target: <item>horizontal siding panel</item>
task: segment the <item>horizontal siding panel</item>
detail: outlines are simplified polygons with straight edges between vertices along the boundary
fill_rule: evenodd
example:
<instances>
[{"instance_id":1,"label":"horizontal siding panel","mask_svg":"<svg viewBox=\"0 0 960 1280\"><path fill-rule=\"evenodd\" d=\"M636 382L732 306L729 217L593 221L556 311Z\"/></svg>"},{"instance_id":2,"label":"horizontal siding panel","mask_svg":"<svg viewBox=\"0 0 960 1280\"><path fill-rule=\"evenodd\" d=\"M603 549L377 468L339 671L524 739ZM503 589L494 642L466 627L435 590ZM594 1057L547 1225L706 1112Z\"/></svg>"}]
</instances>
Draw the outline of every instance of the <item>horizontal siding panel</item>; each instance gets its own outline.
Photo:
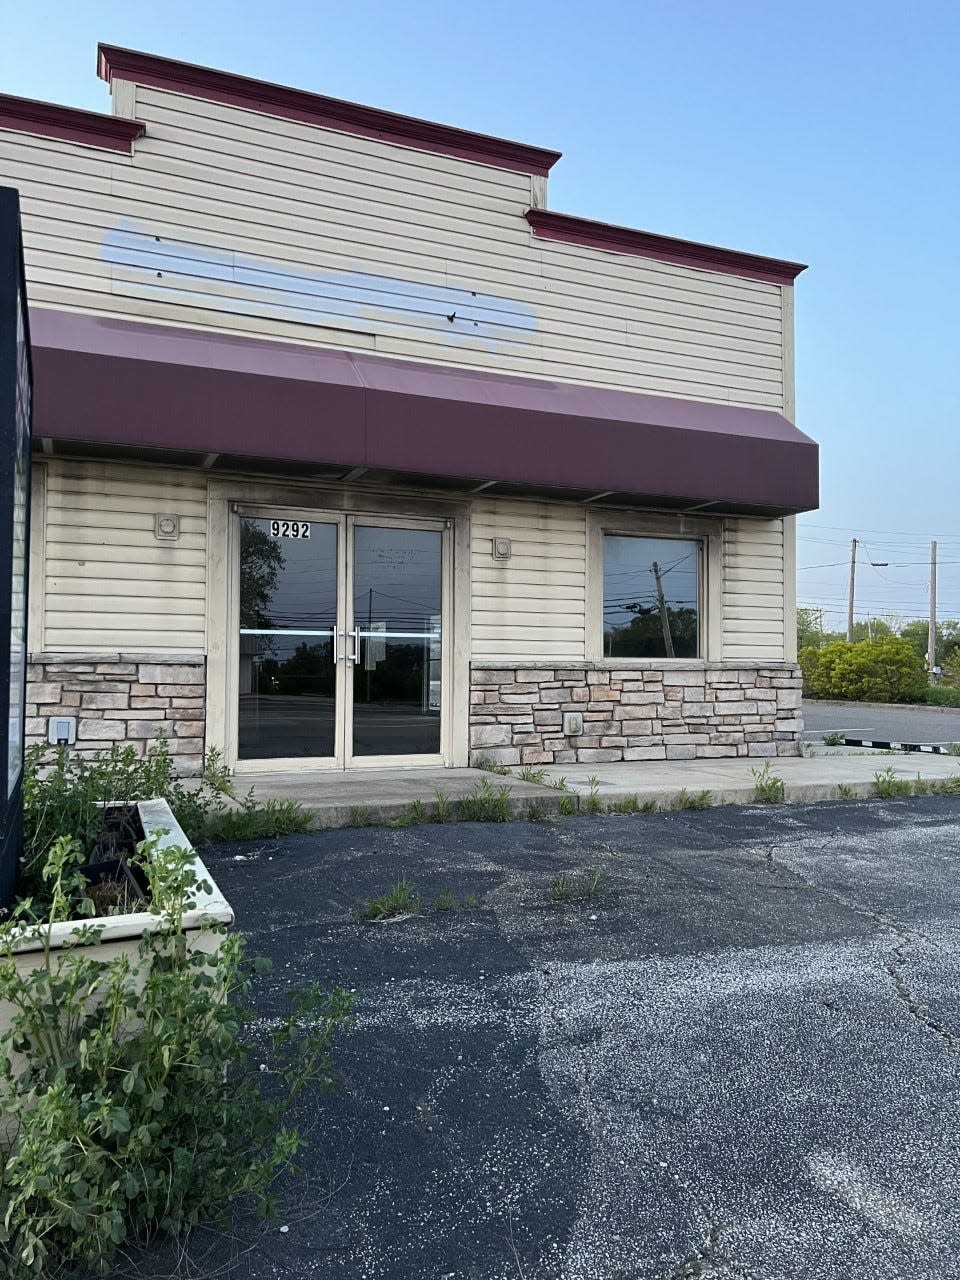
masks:
<instances>
[{"instance_id":1,"label":"horizontal siding panel","mask_svg":"<svg viewBox=\"0 0 960 1280\"><path fill-rule=\"evenodd\" d=\"M471 515L472 551L472 640L474 661L480 658L532 661L545 658L575 660L585 655L586 522L584 510L559 504L475 500ZM491 556L492 539L498 536L511 539L511 560L496 563Z\"/></svg>"},{"instance_id":2,"label":"horizontal siding panel","mask_svg":"<svg viewBox=\"0 0 960 1280\"><path fill-rule=\"evenodd\" d=\"M159 90L137 87L137 113L148 125L134 156L94 155L72 144L8 133L0 135L1 163L23 192L29 280L39 302L212 329L393 354L408 358L762 408L782 408L780 287L670 263L534 238L522 215L532 198L529 176ZM103 238L112 232L141 236L136 242L115 239L104 262ZM465 291L463 304L447 311L448 290ZM219 254L234 264L218 274ZM158 242L165 259L157 260L150 247Z\"/></svg>"},{"instance_id":3,"label":"horizontal siding panel","mask_svg":"<svg viewBox=\"0 0 960 1280\"><path fill-rule=\"evenodd\" d=\"M116 464L87 463L52 459L47 463L44 607L44 645L49 649L102 652L140 649L162 652L203 651L205 634L206 528L206 477L185 475L172 479L170 471ZM180 515L182 532L177 540L163 541L154 536L154 520L157 513Z\"/></svg>"},{"instance_id":4,"label":"horizontal siding panel","mask_svg":"<svg viewBox=\"0 0 960 1280\"><path fill-rule=\"evenodd\" d=\"M722 632L724 657L733 660L743 659L782 660L784 656L784 543L782 522L742 519L725 521L723 540Z\"/></svg>"}]
</instances>

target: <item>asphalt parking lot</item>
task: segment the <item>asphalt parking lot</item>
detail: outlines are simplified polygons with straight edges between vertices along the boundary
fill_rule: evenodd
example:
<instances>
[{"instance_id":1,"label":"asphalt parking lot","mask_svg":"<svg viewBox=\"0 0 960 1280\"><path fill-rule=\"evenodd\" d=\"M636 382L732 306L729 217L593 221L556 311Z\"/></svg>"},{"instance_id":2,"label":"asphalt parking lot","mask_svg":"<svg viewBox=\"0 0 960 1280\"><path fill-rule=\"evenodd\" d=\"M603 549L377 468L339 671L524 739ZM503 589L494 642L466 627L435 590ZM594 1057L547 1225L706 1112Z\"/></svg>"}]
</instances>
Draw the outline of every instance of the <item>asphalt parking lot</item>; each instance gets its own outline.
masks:
<instances>
[{"instance_id":1,"label":"asphalt parking lot","mask_svg":"<svg viewBox=\"0 0 960 1280\"><path fill-rule=\"evenodd\" d=\"M376 1280L802 1280L942 1280L960 1271L960 800L933 799L741 809L527 823L333 831L211 850L205 857L257 953L271 955L276 968L256 993L263 1028L283 1005L283 988L319 977L357 989L359 1022L339 1046L340 1093L307 1101L298 1118L311 1135L299 1178L281 1186L281 1217L265 1226L240 1217L229 1232L198 1231L185 1257L159 1248L126 1264L117 1275ZM378 925L360 923L357 909L405 872L430 903L443 889L477 904ZM549 901L554 876L601 870L600 895L582 904Z\"/></svg>"},{"instance_id":2,"label":"asphalt parking lot","mask_svg":"<svg viewBox=\"0 0 960 1280\"><path fill-rule=\"evenodd\" d=\"M821 738L824 733L839 732L856 737L905 742L946 744L960 741L960 708L831 702L827 703L807 699L803 705L804 733L805 738Z\"/></svg>"}]
</instances>

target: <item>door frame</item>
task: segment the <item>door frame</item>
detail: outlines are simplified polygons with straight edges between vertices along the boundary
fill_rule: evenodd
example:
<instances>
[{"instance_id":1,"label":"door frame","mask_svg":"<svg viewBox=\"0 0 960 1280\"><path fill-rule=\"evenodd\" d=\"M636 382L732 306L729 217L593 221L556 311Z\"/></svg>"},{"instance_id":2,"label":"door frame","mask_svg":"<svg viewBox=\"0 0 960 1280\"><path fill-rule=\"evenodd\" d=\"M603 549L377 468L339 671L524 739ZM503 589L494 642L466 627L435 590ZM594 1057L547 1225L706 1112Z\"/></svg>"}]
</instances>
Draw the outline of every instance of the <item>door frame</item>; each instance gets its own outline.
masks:
<instances>
[{"instance_id":1,"label":"door frame","mask_svg":"<svg viewBox=\"0 0 960 1280\"><path fill-rule=\"evenodd\" d=\"M254 479L223 480L211 478L208 487L206 656L207 660L206 745L220 751L227 768L239 774L288 771L331 772L402 767L465 767L469 757L470 618L470 501L441 499L425 493L359 492L340 486L310 488ZM435 756L392 756L360 757L348 764L341 757L238 760L239 515L276 515L280 509L305 519L343 521L350 515L360 524L440 527L443 535L441 559L443 624L441 667L441 752ZM341 536L341 555L346 551L347 537Z\"/></svg>"}]
</instances>

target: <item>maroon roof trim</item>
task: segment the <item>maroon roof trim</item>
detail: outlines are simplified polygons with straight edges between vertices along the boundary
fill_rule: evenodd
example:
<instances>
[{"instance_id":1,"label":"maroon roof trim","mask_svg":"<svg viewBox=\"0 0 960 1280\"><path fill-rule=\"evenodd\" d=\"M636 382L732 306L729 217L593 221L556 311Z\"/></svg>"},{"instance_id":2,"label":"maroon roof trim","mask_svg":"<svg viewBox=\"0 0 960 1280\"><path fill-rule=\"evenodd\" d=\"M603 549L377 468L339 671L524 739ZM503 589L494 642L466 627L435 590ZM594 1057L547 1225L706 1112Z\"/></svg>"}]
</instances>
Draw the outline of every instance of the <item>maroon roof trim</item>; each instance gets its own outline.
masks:
<instances>
[{"instance_id":1,"label":"maroon roof trim","mask_svg":"<svg viewBox=\"0 0 960 1280\"><path fill-rule=\"evenodd\" d=\"M582 245L608 251L638 255L698 268L779 284L790 284L805 269L806 265L703 244L599 222L538 208L530 208L525 216L535 234L544 238Z\"/></svg>"},{"instance_id":2,"label":"maroon roof trim","mask_svg":"<svg viewBox=\"0 0 960 1280\"><path fill-rule=\"evenodd\" d=\"M142 52L102 44L98 46L98 75L110 84L115 78L160 88L288 119L435 152L522 173L546 175L561 153L298 90Z\"/></svg>"},{"instance_id":3,"label":"maroon roof trim","mask_svg":"<svg viewBox=\"0 0 960 1280\"><path fill-rule=\"evenodd\" d=\"M144 134L145 126L140 122L40 101L0 94L0 128L46 136L106 149L132 154L134 140Z\"/></svg>"},{"instance_id":4,"label":"maroon roof trim","mask_svg":"<svg viewBox=\"0 0 960 1280\"><path fill-rule=\"evenodd\" d=\"M371 355L40 309L30 312L35 376L35 437L82 444L214 453L303 464L304 475L320 466L358 467L463 481L643 496L651 504L711 504L714 509L780 515L814 509L818 504L818 448L779 413L392 359Z\"/></svg>"}]
</instances>

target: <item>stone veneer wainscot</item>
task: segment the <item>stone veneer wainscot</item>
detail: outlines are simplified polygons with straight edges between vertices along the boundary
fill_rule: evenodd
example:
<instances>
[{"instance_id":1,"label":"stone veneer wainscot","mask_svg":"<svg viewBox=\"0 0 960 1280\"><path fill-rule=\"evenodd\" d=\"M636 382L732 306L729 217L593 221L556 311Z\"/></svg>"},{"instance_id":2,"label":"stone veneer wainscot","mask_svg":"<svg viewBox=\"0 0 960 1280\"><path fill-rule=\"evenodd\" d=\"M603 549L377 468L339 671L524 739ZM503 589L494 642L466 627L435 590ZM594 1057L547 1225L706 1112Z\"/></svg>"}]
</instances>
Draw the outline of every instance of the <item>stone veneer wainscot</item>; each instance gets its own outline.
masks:
<instances>
[{"instance_id":1,"label":"stone veneer wainscot","mask_svg":"<svg viewBox=\"0 0 960 1280\"><path fill-rule=\"evenodd\" d=\"M197 655L42 653L30 655L27 676L26 736L28 744L47 740L48 717L57 715L78 717L76 750L82 753L131 745L141 753L146 745L163 732L179 769L190 772L202 765L204 747L205 691L205 660Z\"/></svg>"},{"instance_id":2,"label":"stone veneer wainscot","mask_svg":"<svg viewBox=\"0 0 960 1280\"><path fill-rule=\"evenodd\" d=\"M793 663L630 662L567 663L554 667L530 667L487 662L472 669L470 719L471 762L513 765L799 755L801 730L801 670ZM583 735L564 736L563 713L576 711L583 715Z\"/></svg>"}]
</instances>

